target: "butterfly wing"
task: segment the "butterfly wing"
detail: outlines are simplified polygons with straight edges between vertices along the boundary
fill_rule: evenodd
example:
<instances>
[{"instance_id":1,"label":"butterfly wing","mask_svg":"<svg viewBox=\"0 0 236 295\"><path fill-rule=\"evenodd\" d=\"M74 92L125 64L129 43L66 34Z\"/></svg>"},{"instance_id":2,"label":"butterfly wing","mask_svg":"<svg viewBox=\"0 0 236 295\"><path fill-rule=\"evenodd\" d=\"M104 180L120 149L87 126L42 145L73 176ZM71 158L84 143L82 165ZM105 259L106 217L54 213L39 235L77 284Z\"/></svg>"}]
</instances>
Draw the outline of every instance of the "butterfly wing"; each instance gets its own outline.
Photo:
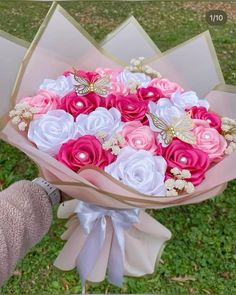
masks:
<instances>
[{"instance_id":1,"label":"butterfly wing","mask_svg":"<svg viewBox=\"0 0 236 295\"><path fill-rule=\"evenodd\" d=\"M176 123L173 127L174 127L174 129L176 137L185 142L191 144L196 144L196 138L194 134L191 130L193 129L194 125L193 121L190 117L189 114L185 113Z\"/></svg>"},{"instance_id":2,"label":"butterfly wing","mask_svg":"<svg viewBox=\"0 0 236 295\"><path fill-rule=\"evenodd\" d=\"M194 126L193 120L191 118L189 113L184 113L181 117L177 119L175 124L173 126L175 130L192 130Z\"/></svg>"},{"instance_id":3,"label":"butterfly wing","mask_svg":"<svg viewBox=\"0 0 236 295\"><path fill-rule=\"evenodd\" d=\"M173 137L172 133L168 130L164 131L164 130L160 132L160 137L162 142L164 142L164 145L167 146L170 144L173 138Z\"/></svg>"},{"instance_id":4,"label":"butterfly wing","mask_svg":"<svg viewBox=\"0 0 236 295\"><path fill-rule=\"evenodd\" d=\"M108 85L110 81L109 76L105 76L100 78L94 82L94 89L95 93L99 94L97 95L106 96L108 92L107 90L108 86Z\"/></svg>"},{"instance_id":5,"label":"butterfly wing","mask_svg":"<svg viewBox=\"0 0 236 295\"><path fill-rule=\"evenodd\" d=\"M88 80L82 77L74 75L74 79L79 83L76 85L75 84L75 89L77 93L77 94L82 95L88 94L90 91L90 84Z\"/></svg>"},{"instance_id":6,"label":"butterfly wing","mask_svg":"<svg viewBox=\"0 0 236 295\"><path fill-rule=\"evenodd\" d=\"M148 117L151 129L156 132L160 132L166 130L170 129L169 128L167 124L164 120L162 120L156 116L151 113L147 113L146 116Z\"/></svg>"},{"instance_id":7,"label":"butterfly wing","mask_svg":"<svg viewBox=\"0 0 236 295\"><path fill-rule=\"evenodd\" d=\"M173 136L171 132L170 131L169 127L165 121L159 118L151 113L146 114L147 118L148 117L150 125L150 127L154 132L158 132L159 133L158 137L160 140L163 146L165 146L169 145L173 138Z\"/></svg>"}]
</instances>

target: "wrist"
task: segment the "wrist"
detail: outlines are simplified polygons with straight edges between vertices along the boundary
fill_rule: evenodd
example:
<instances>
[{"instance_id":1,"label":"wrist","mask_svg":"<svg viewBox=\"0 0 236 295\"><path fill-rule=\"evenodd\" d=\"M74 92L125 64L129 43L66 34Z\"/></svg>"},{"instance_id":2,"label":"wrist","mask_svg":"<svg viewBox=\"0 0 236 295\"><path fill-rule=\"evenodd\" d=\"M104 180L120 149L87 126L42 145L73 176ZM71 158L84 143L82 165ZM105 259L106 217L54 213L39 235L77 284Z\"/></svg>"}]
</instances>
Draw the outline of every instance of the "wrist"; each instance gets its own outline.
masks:
<instances>
[{"instance_id":1,"label":"wrist","mask_svg":"<svg viewBox=\"0 0 236 295\"><path fill-rule=\"evenodd\" d=\"M39 178L35 178L32 182L42 187L46 193L50 202L52 206L61 202L61 195L60 190L55 187L48 182L44 179L41 177L37 177Z\"/></svg>"}]
</instances>

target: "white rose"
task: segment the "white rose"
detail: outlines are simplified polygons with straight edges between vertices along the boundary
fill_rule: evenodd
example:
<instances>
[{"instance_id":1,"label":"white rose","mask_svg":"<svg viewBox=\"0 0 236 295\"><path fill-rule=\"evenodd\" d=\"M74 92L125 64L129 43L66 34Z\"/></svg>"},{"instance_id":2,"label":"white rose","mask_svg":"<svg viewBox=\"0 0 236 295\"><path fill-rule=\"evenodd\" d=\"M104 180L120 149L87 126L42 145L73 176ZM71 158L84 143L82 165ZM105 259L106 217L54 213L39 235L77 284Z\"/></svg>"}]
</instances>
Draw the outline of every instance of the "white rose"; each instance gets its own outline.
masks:
<instances>
[{"instance_id":1,"label":"white rose","mask_svg":"<svg viewBox=\"0 0 236 295\"><path fill-rule=\"evenodd\" d=\"M45 79L41 85L40 85L39 89L43 89L45 90L52 91L58 95L59 97L63 97L64 96L68 93L74 90L74 80L72 76L70 75L66 77L64 76L60 76L55 80L49 79Z\"/></svg>"},{"instance_id":2,"label":"white rose","mask_svg":"<svg viewBox=\"0 0 236 295\"><path fill-rule=\"evenodd\" d=\"M165 159L160 156L153 156L151 152L143 150L136 150L128 146L122 149L115 162L105 167L105 171L111 175L125 184L136 189L138 191L148 195L165 196L166 194L166 190L164 182L165 174L167 165Z\"/></svg>"},{"instance_id":3,"label":"white rose","mask_svg":"<svg viewBox=\"0 0 236 295\"><path fill-rule=\"evenodd\" d=\"M37 148L42 151L43 151L52 156L55 156L63 143L71 139L76 137L76 128L73 116L63 110L53 110L37 119L30 122L28 133L28 139L36 144Z\"/></svg>"},{"instance_id":4,"label":"white rose","mask_svg":"<svg viewBox=\"0 0 236 295\"><path fill-rule=\"evenodd\" d=\"M145 87L151 80L151 78L143 73L135 73L131 72L126 69L119 74L118 78L119 82L120 82L128 86L131 82L139 85L139 87Z\"/></svg>"},{"instance_id":5,"label":"white rose","mask_svg":"<svg viewBox=\"0 0 236 295\"><path fill-rule=\"evenodd\" d=\"M162 120L169 126L174 125L177 119L181 117L184 113L184 111L175 106L169 99L165 98L160 98L157 103L150 101L148 106L151 113L157 117ZM153 122L150 116L148 116L149 121L149 125L152 131L159 133L162 131L162 129L157 128L153 123ZM163 147L167 146L164 141L161 135L159 134L158 134L157 138L160 143L161 143Z\"/></svg>"},{"instance_id":6,"label":"white rose","mask_svg":"<svg viewBox=\"0 0 236 295\"><path fill-rule=\"evenodd\" d=\"M102 107L98 107L97 109L89 114L81 114L77 117L76 122L77 130L80 136L81 135L96 135L97 133L102 131L106 133L108 137L109 137L117 131L121 127L123 123L121 121L121 113L115 108L114 107L108 110L107 109Z\"/></svg>"},{"instance_id":7,"label":"white rose","mask_svg":"<svg viewBox=\"0 0 236 295\"><path fill-rule=\"evenodd\" d=\"M181 117L183 115L184 111L175 106L169 99L165 98L160 98L157 103L150 101L148 106L151 113L163 120L169 125L171 125L176 119Z\"/></svg>"},{"instance_id":8,"label":"white rose","mask_svg":"<svg viewBox=\"0 0 236 295\"><path fill-rule=\"evenodd\" d=\"M207 100L199 99L195 92L191 91L190 91L182 93L178 92L173 93L171 97L171 102L177 107L184 110L185 109L190 108L194 106L202 106L206 108L208 111L209 107L209 102L208 104Z\"/></svg>"}]
</instances>

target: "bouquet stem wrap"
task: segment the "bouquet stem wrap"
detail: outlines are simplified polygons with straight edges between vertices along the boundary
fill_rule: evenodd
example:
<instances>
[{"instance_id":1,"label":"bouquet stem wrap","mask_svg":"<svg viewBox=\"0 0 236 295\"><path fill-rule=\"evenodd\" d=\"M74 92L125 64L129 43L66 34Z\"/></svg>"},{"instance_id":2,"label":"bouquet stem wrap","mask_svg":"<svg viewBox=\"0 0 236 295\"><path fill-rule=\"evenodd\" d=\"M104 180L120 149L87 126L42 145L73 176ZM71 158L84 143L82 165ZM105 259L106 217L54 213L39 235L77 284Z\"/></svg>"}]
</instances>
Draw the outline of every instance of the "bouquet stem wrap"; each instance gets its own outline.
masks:
<instances>
[{"instance_id":1,"label":"bouquet stem wrap","mask_svg":"<svg viewBox=\"0 0 236 295\"><path fill-rule=\"evenodd\" d=\"M156 263L158 261L166 241L171 239L171 232L141 209L109 209L76 200L65 201L59 208L58 213L58 218L70 218L66 225L67 229L62 236L62 239L68 240L54 263L55 266L63 270L69 270L75 268L79 271L83 288L86 281L97 282L104 280L107 271L109 281L113 284L121 287L124 275L139 277L146 274L150 274L154 272Z\"/></svg>"},{"instance_id":2,"label":"bouquet stem wrap","mask_svg":"<svg viewBox=\"0 0 236 295\"><path fill-rule=\"evenodd\" d=\"M113 233L110 252L108 260L108 281L120 287L122 286L123 274L123 267L125 244L124 235L124 231L131 227L134 224L138 222L139 209L121 210L112 210L90 204L79 202L75 210L80 221L81 226L84 232L88 236L77 258L76 264L82 281L82 285L84 286L88 275L91 271L97 260L102 250L106 237L107 223L111 221L113 229Z\"/></svg>"}]
</instances>

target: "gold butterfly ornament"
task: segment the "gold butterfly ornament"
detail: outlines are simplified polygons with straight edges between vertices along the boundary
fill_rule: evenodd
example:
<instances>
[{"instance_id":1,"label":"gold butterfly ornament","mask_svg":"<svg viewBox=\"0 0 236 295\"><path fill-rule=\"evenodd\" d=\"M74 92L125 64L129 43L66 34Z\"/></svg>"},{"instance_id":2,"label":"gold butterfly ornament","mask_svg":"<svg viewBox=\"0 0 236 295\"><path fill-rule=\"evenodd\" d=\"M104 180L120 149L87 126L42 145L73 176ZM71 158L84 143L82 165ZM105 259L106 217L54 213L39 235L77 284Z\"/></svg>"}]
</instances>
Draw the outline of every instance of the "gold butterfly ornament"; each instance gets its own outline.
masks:
<instances>
[{"instance_id":1,"label":"gold butterfly ornament","mask_svg":"<svg viewBox=\"0 0 236 295\"><path fill-rule=\"evenodd\" d=\"M78 95L86 95L91 92L93 92L101 96L107 96L108 92L109 85L110 79L108 75L99 78L94 81L91 82L87 79L83 77L76 75L76 71L74 74L74 78L77 83L75 86L75 90Z\"/></svg>"},{"instance_id":2,"label":"gold butterfly ornament","mask_svg":"<svg viewBox=\"0 0 236 295\"><path fill-rule=\"evenodd\" d=\"M175 137L184 142L191 144L196 144L196 138L194 134L191 130L193 129L194 125L193 121L190 116L190 114L185 112L181 117L174 119L172 124L170 124L151 113L146 114L149 120L150 126L151 129L155 132L159 133L159 137L163 146L168 146L172 141Z\"/></svg>"}]
</instances>

